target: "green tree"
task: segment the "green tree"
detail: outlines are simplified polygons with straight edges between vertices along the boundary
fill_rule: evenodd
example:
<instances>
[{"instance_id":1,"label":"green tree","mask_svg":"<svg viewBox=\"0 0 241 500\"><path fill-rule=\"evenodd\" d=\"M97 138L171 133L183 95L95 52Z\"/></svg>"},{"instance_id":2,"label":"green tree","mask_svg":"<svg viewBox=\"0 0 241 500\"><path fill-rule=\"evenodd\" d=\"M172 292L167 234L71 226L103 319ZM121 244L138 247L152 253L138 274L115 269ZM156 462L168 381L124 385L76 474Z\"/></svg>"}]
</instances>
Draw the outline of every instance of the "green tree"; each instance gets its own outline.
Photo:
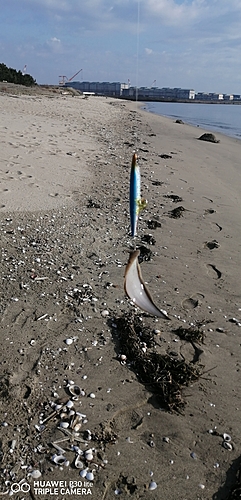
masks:
<instances>
[{"instance_id":1,"label":"green tree","mask_svg":"<svg viewBox=\"0 0 241 500\"><path fill-rule=\"evenodd\" d=\"M23 74L20 70L18 71L12 68L8 68L4 63L0 63L0 81L4 81L4 80L10 83L19 84L26 86L32 86L36 84L36 80L29 74Z\"/></svg>"}]
</instances>

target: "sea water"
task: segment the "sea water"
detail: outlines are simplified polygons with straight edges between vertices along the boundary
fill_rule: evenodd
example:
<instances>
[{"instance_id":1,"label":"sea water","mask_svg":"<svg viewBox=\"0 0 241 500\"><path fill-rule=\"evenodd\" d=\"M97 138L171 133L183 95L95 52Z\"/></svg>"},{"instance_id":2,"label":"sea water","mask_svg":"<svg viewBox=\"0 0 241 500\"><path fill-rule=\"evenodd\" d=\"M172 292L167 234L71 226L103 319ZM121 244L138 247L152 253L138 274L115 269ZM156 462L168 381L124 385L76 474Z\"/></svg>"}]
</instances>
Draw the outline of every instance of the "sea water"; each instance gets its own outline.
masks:
<instances>
[{"instance_id":1,"label":"sea water","mask_svg":"<svg viewBox=\"0 0 241 500\"><path fill-rule=\"evenodd\" d=\"M241 139L241 105L236 104L212 104L190 103L148 102L146 101L144 109L150 112L167 117L173 118L173 120L180 119L184 122L195 126L199 126L204 129L215 132L219 132L225 135Z\"/></svg>"}]
</instances>

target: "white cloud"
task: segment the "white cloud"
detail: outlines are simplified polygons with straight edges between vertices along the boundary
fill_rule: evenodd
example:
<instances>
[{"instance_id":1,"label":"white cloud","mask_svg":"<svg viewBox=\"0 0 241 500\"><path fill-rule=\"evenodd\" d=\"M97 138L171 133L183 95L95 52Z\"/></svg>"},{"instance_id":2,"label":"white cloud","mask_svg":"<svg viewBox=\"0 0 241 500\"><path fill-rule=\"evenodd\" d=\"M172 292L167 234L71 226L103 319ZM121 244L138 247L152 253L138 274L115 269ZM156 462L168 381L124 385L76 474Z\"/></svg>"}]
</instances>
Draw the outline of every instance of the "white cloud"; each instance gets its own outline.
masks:
<instances>
[{"instance_id":1,"label":"white cloud","mask_svg":"<svg viewBox=\"0 0 241 500\"><path fill-rule=\"evenodd\" d=\"M148 56L149 55L153 53L153 50L148 48L145 48L145 52Z\"/></svg>"}]
</instances>

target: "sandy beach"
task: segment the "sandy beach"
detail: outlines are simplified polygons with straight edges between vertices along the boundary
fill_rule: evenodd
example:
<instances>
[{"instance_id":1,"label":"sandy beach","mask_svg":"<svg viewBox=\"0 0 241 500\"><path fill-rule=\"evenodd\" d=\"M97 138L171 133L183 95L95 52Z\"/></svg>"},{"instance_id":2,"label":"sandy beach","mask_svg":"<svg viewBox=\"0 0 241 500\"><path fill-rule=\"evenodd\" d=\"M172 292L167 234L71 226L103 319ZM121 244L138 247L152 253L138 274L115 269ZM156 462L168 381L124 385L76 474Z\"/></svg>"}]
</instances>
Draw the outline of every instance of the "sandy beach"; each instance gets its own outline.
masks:
<instances>
[{"instance_id":1,"label":"sandy beach","mask_svg":"<svg viewBox=\"0 0 241 500\"><path fill-rule=\"evenodd\" d=\"M241 349L241 295L240 290L241 214L241 141L216 134L219 143L198 141L204 130L145 112L134 103L102 97L85 98L71 93L17 93L0 91L1 117L0 208L2 261L0 389L1 393L0 494L7 492L16 500L25 499L46 500L50 495L60 500L88 496L97 500L127 499L180 500L233 500L239 497L237 476L241 469L241 404L240 387ZM124 294L124 274L130 251L141 247L141 272L155 303L169 314L169 321L150 316L137 309ZM157 377L145 381L136 361L152 368L150 360L153 353L185 370L175 401L167 403L156 389ZM129 182L133 150L137 150L142 182L142 195L149 202L139 217L138 236L132 241L129 224ZM166 369L165 374L171 387L176 374ZM128 345L128 327L134 339L134 350ZM137 322L144 330L134 338ZM188 369L189 381L184 376Z\"/></svg>"}]
</instances>

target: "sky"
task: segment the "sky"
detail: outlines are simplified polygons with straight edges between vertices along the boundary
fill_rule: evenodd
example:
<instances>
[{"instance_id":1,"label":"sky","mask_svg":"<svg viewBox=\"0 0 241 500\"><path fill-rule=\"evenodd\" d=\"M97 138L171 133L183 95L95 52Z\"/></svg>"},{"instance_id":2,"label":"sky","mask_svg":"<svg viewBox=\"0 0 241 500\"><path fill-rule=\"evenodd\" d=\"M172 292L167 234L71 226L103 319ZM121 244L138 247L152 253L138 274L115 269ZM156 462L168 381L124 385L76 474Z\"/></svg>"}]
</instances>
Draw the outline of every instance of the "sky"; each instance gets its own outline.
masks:
<instances>
[{"instance_id":1,"label":"sky","mask_svg":"<svg viewBox=\"0 0 241 500\"><path fill-rule=\"evenodd\" d=\"M81 70L72 81L117 81L136 86L178 87L193 89L197 92L213 92L241 94L241 0L51 0L0 0L0 62L20 71L27 65L26 72L32 76L38 84L58 84L62 75L69 79L76 73Z\"/></svg>"}]
</instances>

